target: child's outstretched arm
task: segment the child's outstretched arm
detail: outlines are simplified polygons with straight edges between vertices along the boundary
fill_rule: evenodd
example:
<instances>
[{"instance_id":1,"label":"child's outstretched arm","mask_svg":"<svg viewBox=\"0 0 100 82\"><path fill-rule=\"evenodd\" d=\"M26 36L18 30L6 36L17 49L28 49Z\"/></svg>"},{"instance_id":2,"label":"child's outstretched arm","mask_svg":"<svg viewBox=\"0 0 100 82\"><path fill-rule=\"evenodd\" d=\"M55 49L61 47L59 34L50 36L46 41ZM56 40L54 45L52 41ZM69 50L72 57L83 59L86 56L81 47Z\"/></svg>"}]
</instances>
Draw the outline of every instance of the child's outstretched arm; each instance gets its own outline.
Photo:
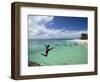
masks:
<instances>
[{"instance_id":1,"label":"child's outstretched arm","mask_svg":"<svg viewBox=\"0 0 100 82\"><path fill-rule=\"evenodd\" d=\"M55 48L55 47L51 48L48 50L51 50Z\"/></svg>"}]
</instances>

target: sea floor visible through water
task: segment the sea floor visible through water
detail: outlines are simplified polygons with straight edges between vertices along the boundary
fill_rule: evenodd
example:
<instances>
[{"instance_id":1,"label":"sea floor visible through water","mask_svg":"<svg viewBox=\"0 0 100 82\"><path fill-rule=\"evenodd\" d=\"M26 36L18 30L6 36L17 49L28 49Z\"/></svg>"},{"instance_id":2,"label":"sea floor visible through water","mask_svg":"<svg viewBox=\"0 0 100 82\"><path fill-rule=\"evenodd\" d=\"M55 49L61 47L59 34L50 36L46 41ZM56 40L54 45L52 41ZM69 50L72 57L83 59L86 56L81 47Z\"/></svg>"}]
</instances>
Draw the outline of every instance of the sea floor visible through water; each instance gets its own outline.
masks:
<instances>
[{"instance_id":1,"label":"sea floor visible through water","mask_svg":"<svg viewBox=\"0 0 100 82\"><path fill-rule=\"evenodd\" d=\"M43 40L35 40L29 39L28 48L28 66L46 66L61 65L72 65L83 64L87 64L88 62L88 43L78 43L76 40L76 42L72 40L45 40L47 39ZM41 54L45 54L46 47L43 45L49 45L50 48L54 48L48 52L48 56L45 56Z\"/></svg>"}]
</instances>

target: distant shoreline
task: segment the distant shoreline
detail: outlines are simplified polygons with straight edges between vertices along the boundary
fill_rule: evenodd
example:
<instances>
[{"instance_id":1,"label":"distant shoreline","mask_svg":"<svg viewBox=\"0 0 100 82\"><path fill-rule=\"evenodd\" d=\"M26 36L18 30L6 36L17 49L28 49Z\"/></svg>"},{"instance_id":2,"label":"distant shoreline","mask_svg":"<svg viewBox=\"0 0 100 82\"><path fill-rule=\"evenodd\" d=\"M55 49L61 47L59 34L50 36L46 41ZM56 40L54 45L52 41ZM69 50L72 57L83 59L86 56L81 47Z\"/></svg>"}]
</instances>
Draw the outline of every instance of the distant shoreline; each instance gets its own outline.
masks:
<instances>
[{"instance_id":1,"label":"distant shoreline","mask_svg":"<svg viewBox=\"0 0 100 82\"><path fill-rule=\"evenodd\" d=\"M80 44L88 44L88 40L87 40L75 39L76 40L71 40L75 42L76 42Z\"/></svg>"}]
</instances>

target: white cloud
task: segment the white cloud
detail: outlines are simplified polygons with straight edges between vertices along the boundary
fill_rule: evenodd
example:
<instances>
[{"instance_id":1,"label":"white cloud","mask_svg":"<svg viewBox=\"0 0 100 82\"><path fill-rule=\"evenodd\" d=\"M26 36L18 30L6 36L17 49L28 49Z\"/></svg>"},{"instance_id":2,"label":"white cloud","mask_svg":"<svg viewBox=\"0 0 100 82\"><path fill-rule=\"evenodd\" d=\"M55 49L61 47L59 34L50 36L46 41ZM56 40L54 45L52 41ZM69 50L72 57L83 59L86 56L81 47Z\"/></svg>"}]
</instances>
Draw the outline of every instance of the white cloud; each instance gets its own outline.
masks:
<instances>
[{"instance_id":1,"label":"white cloud","mask_svg":"<svg viewBox=\"0 0 100 82\"><path fill-rule=\"evenodd\" d=\"M59 38L76 38L80 37L81 33L88 33L85 31L73 31L75 30L71 31L62 29L50 29L46 28L46 25L45 24L52 21L54 18L53 16L29 16L29 38L32 39L44 39Z\"/></svg>"},{"instance_id":2,"label":"white cloud","mask_svg":"<svg viewBox=\"0 0 100 82\"><path fill-rule=\"evenodd\" d=\"M29 16L29 19L34 22L41 23L39 22L46 23L52 21L54 17L52 16Z\"/></svg>"}]
</instances>

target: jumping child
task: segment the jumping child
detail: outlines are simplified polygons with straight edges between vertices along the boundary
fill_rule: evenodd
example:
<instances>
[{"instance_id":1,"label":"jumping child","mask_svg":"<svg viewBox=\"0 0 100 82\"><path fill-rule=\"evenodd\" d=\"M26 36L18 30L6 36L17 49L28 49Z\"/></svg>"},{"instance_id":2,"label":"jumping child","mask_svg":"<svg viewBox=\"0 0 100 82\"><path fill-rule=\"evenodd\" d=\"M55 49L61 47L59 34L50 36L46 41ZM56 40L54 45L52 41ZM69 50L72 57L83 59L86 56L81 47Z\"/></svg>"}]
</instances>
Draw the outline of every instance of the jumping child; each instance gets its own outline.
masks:
<instances>
[{"instance_id":1,"label":"jumping child","mask_svg":"<svg viewBox=\"0 0 100 82\"><path fill-rule=\"evenodd\" d=\"M44 55L46 58L48 56L48 52L53 49L55 48L53 47L54 48L50 48L49 49L50 45L43 45L46 47L45 52L46 53L41 55Z\"/></svg>"}]
</instances>

